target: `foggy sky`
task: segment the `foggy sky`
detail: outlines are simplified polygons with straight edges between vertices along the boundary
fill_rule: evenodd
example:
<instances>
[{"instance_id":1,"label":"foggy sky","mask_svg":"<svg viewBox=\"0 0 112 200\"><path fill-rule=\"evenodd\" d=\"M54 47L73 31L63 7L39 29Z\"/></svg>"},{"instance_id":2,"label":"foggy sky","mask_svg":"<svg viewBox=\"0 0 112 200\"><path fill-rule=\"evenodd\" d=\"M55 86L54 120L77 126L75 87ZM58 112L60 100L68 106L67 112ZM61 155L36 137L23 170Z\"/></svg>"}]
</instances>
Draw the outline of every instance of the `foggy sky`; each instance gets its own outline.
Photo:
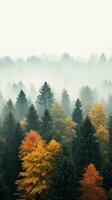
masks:
<instances>
[{"instance_id":1,"label":"foggy sky","mask_svg":"<svg viewBox=\"0 0 112 200\"><path fill-rule=\"evenodd\" d=\"M112 28L111 24L112 14L112 0L0 0L0 56L5 56L7 55L15 58L20 56L25 57L35 54L35 55L44 53L51 54L60 55L64 52L69 52L72 56L79 57L88 57L91 53L95 53L99 54L105 52L107 56L111 56L112 52Z\"/></svg>"}]
</instances>

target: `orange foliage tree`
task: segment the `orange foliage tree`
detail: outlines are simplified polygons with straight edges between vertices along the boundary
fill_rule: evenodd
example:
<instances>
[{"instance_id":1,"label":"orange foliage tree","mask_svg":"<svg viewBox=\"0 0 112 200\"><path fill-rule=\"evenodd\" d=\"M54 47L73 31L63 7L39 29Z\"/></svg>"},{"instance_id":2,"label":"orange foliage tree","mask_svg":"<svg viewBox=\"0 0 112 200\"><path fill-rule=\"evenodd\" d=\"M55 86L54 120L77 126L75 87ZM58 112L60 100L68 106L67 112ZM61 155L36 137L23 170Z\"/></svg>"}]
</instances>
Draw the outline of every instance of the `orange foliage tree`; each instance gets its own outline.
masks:
<instances>
[{"instance_id":1,"label":"orange foliage tree","mask_svg":"<svg viewBox=\"0 0 112 200\"><path fill-rule=\"evenodd\" d=\"M23 141L20 150L20 157L22 161L22 167L23 171L19 174L19 178L17 182L17 186L19 193L19 198L17 199L22 200L22 199L27 200L36 200L40 194L44 191L48 189L49 185L50 177L51 177L51 173L54 169L55 165L54 159L58 154L60 150L60 145L57 141L53 140L52 140L47 144L45 143L37 133L33 131L34 132L31 131L30 133L26 135L26 137ZM30 140L31 138L31 142Z\"/></svg>"},{"instance_id":2,"label":"orange foliage tree","mask_svg":"<svg viewBox=\"0 0 112 200\"><path fill-rule=\"evenodd\" d=\"M22 142L21 146L20 147L20 156L22 157L26 155L28 153L30 153L37 148L37 147L41 142L41 145L45 145L45 144L44 140L40 137L39 133L35 132L37 131L31 130L26 134L26 135L23 141Z\"/></svg>"},{"instance_id":3,"label":"orange foliage tree","mask_svg":"<svg viewBox=\"0 0 112 200\"><path fill-rule=\"evenodd\" d=\"M83 174L83 178L80 182L81 188L81 194L82 192L80 199L83 200L107 200L107 196L105 191L102 186L102 183L103 179L101 175L100 177L99 170L98 172L93 164L89 164L87 168L85 173Z\"/></svg>"}]
</instances>

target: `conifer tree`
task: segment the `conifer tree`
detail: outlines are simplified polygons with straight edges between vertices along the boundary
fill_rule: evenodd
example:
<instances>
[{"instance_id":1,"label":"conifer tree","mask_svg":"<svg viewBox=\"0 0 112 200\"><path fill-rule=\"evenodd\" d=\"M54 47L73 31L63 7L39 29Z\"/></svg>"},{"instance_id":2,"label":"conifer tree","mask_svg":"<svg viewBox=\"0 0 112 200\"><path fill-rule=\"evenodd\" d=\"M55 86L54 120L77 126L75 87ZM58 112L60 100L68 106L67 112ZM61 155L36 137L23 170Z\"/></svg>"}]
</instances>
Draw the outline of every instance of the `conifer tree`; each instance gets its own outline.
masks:
<instances>
[{"instance_id":1,"label":"conifer tree","mask_svg":"<svg viewBox=\"0 0 112 200\"><path fill-rule=\"evenodd\" d=\"M70 115L71 114L70 101L69 95L67 91L67 90L64 89L62 93L62 96L61 105L65 113L65 114Z\"/></svg>"},{"instance_id":2,"label":"conifer tree","mask_svg":"<svg viewBox=\"0 0 112 200\"><path fill-rule=\"evenodd\" d=\"M26 117L27 122L26 125L26 132L30 131L31 130L40 131L40 126L41 124L40 123L39 116L38 116L35 108L33 104L32 104L29 109L28 112L27 116Z\"/></svg>"},{"instance_id":3,"label":"conifer tree","mask_svg":"<svg viewBox=\"0 0 112 200\"><path fill-rule=\"evenodd\" d=\"M7 189L8 187L6 199L8 200L13 199L15 200L16 198L15 194L16 192L15 182L17 178L20 168L20 163L18 155L19 147L22 137L22 131L20 127L20 125L15 123L15 119L12 113L8 113L10 114L5 118L3 123L4 137L6 141L6 143L4 153L4 172L5 170L4 178L6 183Z\"/></svg>"},{"instance_id":4,"label":"conifer tree","mask_svg":"<svg viewBox=\"0 0 112 200\"><path fill-rule=\"evenodd\" d=\"M51 134L52 130L52 121L50 113L48 110L45 110L44 117L43 115L42 128L42 135L43 139L45 139L48 143L52 138L53 140L52 136L52 132Z\"/></svg>"},{"instance_id":5,"label":"conifer tree","mask_svg":"<svg viewBox=\"0 0 112 200\"><path fill-rule=\"evenodd\" d=\"M12 113L14 116L15 112L15 108L13 103L11 99L10 98L4 107L3 109L3 113L4 119L7 115L8 116L9 113Z\"/></svg>"},{"instance_id":6,"label":"conifer tree","mask_svg":"<svg viewBox=\"0 0 112 200\"><path fill-rule=\"evenodd\" d=\"M23 90L21 90L18 96L16 102L16 106L15 104L16 108L16 116L18 120L20 120L25 117L28 111L28 102L25 94Z\"/></svg>"},{"instance_id":7,"label":"conifer tree","mask_svg":"<svg viewBox=\"0 0 112 200\"><path fill-rule=\"evenodd\" d=\"M76 129L79 130L81 128L83 120L82 107L82 106L81 102L78 98L75 103L75 107L72 114L72 119L76 124Z\"/></svg>"},{"instance_id":8,"label":"conifer tree","mask_svg":"<svg viewBox=\"0 0 112 200\"><path fill-rule=\"evenodd\" d=\"M54 101L54 95L48 83L46 82L41 86L39 94L37 98L36 105L37 103L37 109L40 113L40 114L44 115L42 114L46 111L44 110L50 110L52 105Z\"/></svg>"},{"instance_id":9,"label":"conifer tree","mask_svg":"<svg viewBox=\"0 0 112 200\"><path fill-rule=\"evenodd\" d=\"M74 149L74 164L76 169L76 173L78 180L82 175L82 174L89 163L93 163L99 170L100 166L100 154L99 145L97 141L96 135L95 134L95 130L89 118L87 117L84 122L80 132L78 133L76 138L75 138L73 143Z\"/></svg>"},{"instance_id":10,"label":"conifer tree","mask_svg":"<svg viewBox=\"0 0 112 200\"><path fill-rule=\"evenodd\" d=\"M107 197L106 192L103 187L102 184L103 186L103 179L101 175L100 177L99 171L97 171L94 165L90 163L87 167L86 170L87 171L83 174L83 178L80 182L81 188L81 194L82 192L80 199L83 200L107 200Z\"/></svg>"}]
</instances>

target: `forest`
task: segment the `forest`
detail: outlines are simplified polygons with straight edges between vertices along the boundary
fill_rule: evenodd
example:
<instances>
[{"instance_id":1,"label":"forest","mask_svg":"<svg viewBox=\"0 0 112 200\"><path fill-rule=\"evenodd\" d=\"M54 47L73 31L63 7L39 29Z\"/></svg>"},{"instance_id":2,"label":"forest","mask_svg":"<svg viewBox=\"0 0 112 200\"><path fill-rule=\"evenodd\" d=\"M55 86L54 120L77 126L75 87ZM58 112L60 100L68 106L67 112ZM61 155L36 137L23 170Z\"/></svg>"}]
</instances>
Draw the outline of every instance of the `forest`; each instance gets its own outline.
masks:
<instances>
[{"instance_id":1,"label":"forest","mask_svg":"<svg viewBox=\"0 0 112 200\"><path fill-rule=\"evenodd\" d=\"M74 100L72 102L69 93L66 88L62 90L60 100L56 98L55 93L50 84L44 81L36 95L34 92L33 87L29 96L25 94L25 89L22 82L19 85L19 90L15 89L18 93L15 101L9 97L6 101L2 94L0 96L0 173L0 199L3 200L112 200L112 98L111 93L106 100L104 98L100 98L96 90L87 85L81 87L79 96ZM111 82L105 81L103 86L105 91L110 87L111 89Z\"/></svg>"}]
</instances>

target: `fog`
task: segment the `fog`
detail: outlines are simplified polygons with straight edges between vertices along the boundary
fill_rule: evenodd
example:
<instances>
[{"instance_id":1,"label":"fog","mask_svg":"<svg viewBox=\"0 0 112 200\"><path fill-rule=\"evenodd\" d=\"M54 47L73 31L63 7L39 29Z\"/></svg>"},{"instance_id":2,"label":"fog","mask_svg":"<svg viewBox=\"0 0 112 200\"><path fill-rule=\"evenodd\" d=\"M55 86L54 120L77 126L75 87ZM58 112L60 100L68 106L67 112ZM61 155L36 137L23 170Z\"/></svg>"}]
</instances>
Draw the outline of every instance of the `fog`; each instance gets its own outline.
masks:
<instances>
[{"instance_id":1,"label":"fog","mask_svg":"<svg viewBox=\"0 0 112 200\"><path fill-rule=\"evenodd\" d=\"M96 88L100 99L101 98L106 99L112 92L111 82L112 76L112 60L110 57L108 60L103 52L101 56L93 55L87 60L78 60L72 57L68 53L64 53L61 57L43 55L39 57L37 56L32 56L25 59L19 58L15 60L7 56L0 59L0 89L2 93L6 99L12 98L14 101L16 98L16 96L20 89L25 90L27 96L31 96L31 88L37 92L43 83L43 82L47 81L50 85L55 94L56 98L60 100L61 93L64 88L68 90L71 100L76 99L79 95L81 87L87 85L93 89Z\"/></svg>"}]
</instances>

